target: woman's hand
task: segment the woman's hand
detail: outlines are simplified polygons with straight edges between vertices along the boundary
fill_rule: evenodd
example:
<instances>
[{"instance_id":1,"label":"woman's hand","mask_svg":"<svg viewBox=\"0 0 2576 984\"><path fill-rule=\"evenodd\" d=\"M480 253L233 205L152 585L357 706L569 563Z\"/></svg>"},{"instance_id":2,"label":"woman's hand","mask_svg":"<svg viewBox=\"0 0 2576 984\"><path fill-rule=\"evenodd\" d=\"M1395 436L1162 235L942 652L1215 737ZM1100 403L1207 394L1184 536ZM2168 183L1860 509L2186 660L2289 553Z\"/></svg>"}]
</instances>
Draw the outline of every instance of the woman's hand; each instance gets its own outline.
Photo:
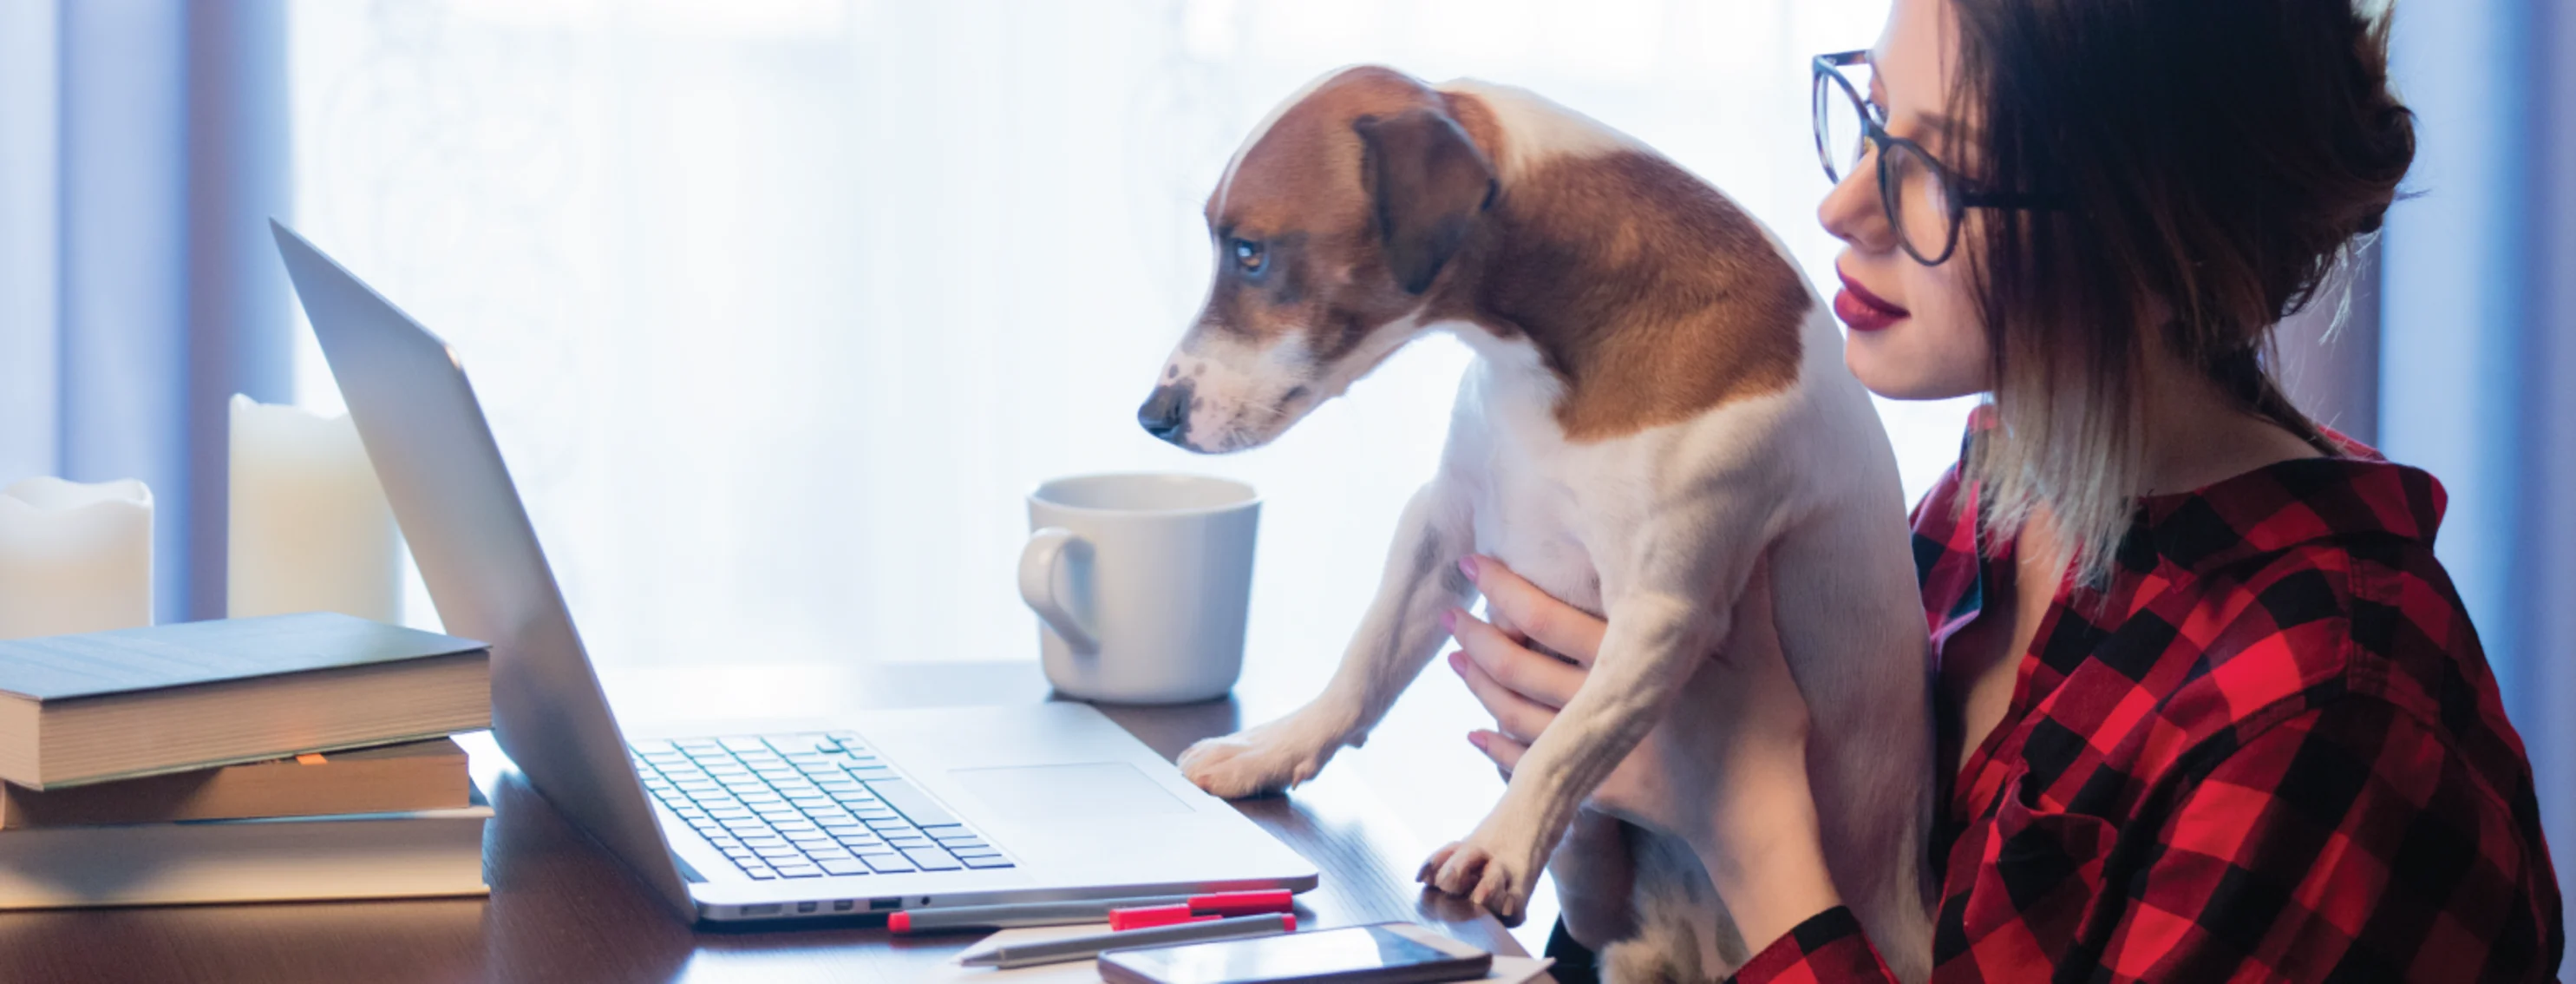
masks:
<instances>
[{"instance_id":1,"label":"woman's hand","mask_svg":"<svg viewBox=\"0 0 2576 984\"><path fill-rule=\"evenodd\" d=\"M1769 570L1759 567L1733 610L1738 616L1720 654L1704 662L1665 710L1665 716L1591 796L1588 807L1684 840L1696 850L1749 943L1766 943L1809 916L1839 903L1822 863L1821 837L1806 769L1807 710L1787 670L1773 622ZM1448 619L1461 648L1448 661L1497 721L1496 729L1471 733L1470 740L1508 774L1580 686L1607 630L1606 622L1550 597L1490 557L1470 557L1460 565L1485 596L1493 625L1456 610ZM1532 643L1571 662L1531 649Z\"/></svg>"}]
</instances>

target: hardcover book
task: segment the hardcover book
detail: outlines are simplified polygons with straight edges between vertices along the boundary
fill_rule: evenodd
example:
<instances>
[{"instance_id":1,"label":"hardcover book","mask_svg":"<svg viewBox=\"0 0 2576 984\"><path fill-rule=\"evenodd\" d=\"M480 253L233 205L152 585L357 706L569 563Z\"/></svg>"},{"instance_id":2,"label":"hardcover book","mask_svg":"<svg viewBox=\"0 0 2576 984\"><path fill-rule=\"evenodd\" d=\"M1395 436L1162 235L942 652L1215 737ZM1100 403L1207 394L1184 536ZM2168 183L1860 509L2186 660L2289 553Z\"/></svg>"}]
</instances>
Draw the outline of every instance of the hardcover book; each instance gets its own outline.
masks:
<instances>
[{"instance_id":1,"label":"hardcover book","mask_svg":"<svg viewBox=\"0 0 2576 984\"><path fill-rule=\"evenodd\" d=\"M494 813L478 792L464 808L403 813L44 828L0 832L0 910L15 909L475 895L489 894L481 857L485 826Z\"/></svg>"},{"instance_id":2,"label":"hardcover book","mask_svg":"<svg viewBox=\"0 0 2576 984\"><path fill-rule=\"evenodd\" d=\"M40 791L0 783L0 830L71 826L293 816L388 813L464 808L470 805L472 789L467 753L451 739L442 739L357 749Z\"/></svg>"},{"instance_id":3,"label":"hardcover book","mask_svg":"<svg viewBox=\"0 0 2576 984\"><path fill-rule=\"evenodd\" d=\"M0 780L39 790L263 760L292 755L432 738L490 726L489 651L482 643L327 612L165 625L98 633L0 641Z\"/></svg>"}]
</instances>

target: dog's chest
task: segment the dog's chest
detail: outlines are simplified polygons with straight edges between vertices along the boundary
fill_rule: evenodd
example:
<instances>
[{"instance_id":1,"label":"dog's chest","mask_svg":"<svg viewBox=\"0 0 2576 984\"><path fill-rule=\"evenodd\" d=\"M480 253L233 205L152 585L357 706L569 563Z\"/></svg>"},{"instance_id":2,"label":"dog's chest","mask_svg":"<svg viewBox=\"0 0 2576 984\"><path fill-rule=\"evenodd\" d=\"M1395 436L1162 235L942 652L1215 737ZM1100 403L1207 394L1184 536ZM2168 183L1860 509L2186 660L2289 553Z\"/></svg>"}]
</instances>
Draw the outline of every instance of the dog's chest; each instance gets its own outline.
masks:
<instances>
[{"instance_id":1,"label":"dog's chest","mask_svg":"<svg viewBox=\"0 0 2576 984\"><path fill-rule=\"evenodd\" d=\"M1603 512L1599 490L1583 484L1602 477L1589 472L1583 449L1566 444L1551 426L1542 431L1505 426L1492 436L1492 453L1473 505L1477 552L1502 559L1514 571L1553 596L1598 615L1602 609L1601 586L1589 537L1602 535Z\"/></svg>"}]
</instances>

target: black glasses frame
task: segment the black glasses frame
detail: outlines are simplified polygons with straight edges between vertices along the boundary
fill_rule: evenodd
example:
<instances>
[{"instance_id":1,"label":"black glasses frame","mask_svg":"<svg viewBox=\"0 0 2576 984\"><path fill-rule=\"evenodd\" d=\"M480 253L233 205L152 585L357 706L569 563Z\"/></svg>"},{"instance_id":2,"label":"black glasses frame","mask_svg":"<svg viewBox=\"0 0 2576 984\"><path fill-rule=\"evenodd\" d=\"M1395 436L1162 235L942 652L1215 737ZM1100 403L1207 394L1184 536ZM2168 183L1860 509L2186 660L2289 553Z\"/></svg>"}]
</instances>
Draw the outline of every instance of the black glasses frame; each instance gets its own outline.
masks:
<instances>
[{"instance_id":1,"label":"black glasses frame","mask_svg":"<svg viewBox=\"0 0 2576 984\"><path fill-rule=\"evenodd\" d=\"M1827 134L1827 101L1836 91L1851 104L1872 150L1881 202L1891 228L1897 230L1900 245L1917 263L1938 267L1954 254L1966 209L2048 210L2058 207L2058 199L2052 195L1993 191L1978 186L1914 141L1892 135L1862 93L1840 70L1845 67L1870 63L1867 49L1818 55L1812 61L1811 122L1819 158L1830 181L1839 184L1844 178ZM1947 205L1942 246L1936 255L1926 257L1903 232L1894 173L1889 164L1893 151L1899 149L1919 160L1933 173Z\"/></svg>"}]
</instances>

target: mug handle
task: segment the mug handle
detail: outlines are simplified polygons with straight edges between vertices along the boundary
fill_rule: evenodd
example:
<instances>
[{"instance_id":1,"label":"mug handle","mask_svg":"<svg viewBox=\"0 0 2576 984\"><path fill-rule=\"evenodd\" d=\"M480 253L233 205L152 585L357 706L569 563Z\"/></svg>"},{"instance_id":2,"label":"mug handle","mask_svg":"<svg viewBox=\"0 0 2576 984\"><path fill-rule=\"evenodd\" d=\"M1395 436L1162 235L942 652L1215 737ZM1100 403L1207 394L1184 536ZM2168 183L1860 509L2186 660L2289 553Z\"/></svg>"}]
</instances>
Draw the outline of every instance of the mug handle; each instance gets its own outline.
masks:
<instances>
[{"instance_id":1,"label":"mug handle","mask_svg":"<svg viewBox=\"0 0 2576 984\"><path fill-rule=\"evenodd\" d=\"M1089 555L1091 545L1069 530L1058 527L1045 527L1034 532L1024 548L1019 568L1019 588L1024 602L1060 637L1075 651L1095 652L1099 646L1092 633L1070 609L1059 601L1055 592L1056 574L1068 549L1078 547L1083 555Z\"/></svg>"}]
</instances>

